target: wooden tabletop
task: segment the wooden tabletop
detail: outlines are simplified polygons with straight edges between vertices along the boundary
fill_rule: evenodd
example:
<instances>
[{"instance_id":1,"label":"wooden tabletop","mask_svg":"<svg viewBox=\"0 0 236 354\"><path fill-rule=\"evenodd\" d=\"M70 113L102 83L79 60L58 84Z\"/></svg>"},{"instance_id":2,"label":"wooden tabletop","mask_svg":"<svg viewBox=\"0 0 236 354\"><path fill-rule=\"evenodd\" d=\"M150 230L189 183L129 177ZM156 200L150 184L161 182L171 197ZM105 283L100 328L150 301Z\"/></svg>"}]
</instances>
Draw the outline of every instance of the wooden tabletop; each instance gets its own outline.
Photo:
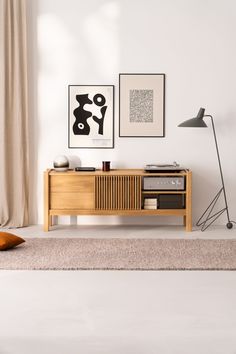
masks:
<instances>
[{"instance_id":1,"label":"wooden tabletop","mask_svg":"<svg viewBox=\"0 0 236 354\"><path fill-rule=\"evenodd\" d=\"M98 176L105 175L109 176L118 175L126 175L131 176L135 175L142 176L184 176L191 172L187 169L182 170L179 172L151 172L147 172L143 169L112 169L109 171L103 171L99 169L97 169L94 171L79 171L69 170L61 172L57 171L53 169L48 169L47 172L51 175L71 175Z\"/></svg>"}]
</instances>

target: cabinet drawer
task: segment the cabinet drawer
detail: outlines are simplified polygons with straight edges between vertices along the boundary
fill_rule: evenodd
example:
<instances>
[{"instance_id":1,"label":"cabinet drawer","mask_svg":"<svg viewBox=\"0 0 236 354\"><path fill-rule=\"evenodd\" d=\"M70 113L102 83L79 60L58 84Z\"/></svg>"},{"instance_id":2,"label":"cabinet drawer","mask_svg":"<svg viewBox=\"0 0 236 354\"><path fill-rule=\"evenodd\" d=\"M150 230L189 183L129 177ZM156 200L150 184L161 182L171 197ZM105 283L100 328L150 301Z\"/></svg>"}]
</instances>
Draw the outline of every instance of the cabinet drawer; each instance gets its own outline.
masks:
<instances>
[{"instance_id":1,"label":"cabinet drawer","mask_svg":"<svg viewBox=\"0 0 236 354\"><path fill-rule=\"evenodd\" d=\"M54 176L50 176L50 189L52 193L61 192L79 192L94 193L94 178L93 176L89 176L63 175L52 175Z\"/></svg>"},{"instance_id":2,"label":"cabinet drawer","mask_svg":"<svg viewBox=\"0 0 236 354\"><path fill-rule=\"evenodd\" d=\"M50 204L50 208L53 209L72 209L85 210L94 209L94 193L73 192L54 192L56 193L51 193Z\"/></svg>"}]
</instances>

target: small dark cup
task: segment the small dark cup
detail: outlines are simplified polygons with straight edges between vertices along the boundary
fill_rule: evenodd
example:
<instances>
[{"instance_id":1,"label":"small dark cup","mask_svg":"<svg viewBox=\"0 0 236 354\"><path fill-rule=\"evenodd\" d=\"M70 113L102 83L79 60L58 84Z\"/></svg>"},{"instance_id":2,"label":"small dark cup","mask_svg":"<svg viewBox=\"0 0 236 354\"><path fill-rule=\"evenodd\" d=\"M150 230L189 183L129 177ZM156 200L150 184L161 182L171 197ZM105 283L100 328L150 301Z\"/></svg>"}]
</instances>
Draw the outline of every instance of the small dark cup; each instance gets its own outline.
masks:
<instances>
[{"instance_id":1,"label":"small dark cup","mask_svg":"<svg viewBox=\"0 0 236 354\"><path fill-rule=\"evenodd\" d=\"M110 161L102 161L102 170L105 171L110 171Z\"/></svg>"}]
</instances>

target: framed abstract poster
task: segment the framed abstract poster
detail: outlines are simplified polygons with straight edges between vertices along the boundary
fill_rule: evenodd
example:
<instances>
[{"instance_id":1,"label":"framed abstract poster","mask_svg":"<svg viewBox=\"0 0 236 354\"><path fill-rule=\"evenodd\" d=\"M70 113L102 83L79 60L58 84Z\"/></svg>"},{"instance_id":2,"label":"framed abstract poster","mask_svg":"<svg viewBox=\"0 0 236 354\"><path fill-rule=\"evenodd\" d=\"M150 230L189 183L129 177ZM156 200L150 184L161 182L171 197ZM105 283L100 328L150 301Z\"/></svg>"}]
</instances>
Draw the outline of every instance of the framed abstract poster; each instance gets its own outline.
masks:
<instances>
[{"instance_id":1,"label":"framed abstract poster","mask_svg":"<svg viewBox=\"0 0 236 354\"><path fill-rule=\"evenodd\" d=\"M165 133L165 74L122 74L119 75L119 137L164 137Z\"/></svg>"},{"instance_id":2,"label":"framed abstract poster","mask_svg":"<svg viewBox=\"0 0 236 354\"><path fill-rule=\"evenodd\" d=\"M69 134L68 138L69 142L69 148L114 148L114 85L69 85L68 90L68 130Z\"/></svg>"}]
</instances>

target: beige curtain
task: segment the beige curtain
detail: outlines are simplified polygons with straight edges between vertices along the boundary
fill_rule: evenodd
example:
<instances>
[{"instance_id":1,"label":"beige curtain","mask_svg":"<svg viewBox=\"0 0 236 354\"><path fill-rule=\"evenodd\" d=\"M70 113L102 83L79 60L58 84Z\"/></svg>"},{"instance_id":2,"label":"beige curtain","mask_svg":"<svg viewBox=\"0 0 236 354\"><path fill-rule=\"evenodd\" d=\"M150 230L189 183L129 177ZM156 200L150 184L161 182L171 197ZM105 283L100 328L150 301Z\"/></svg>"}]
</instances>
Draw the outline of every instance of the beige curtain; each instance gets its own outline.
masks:
<instances>
[{"instance_id":1,"label":"beige curtain","mask_svg":"<svg viewBox=\"0 0 236 354\"><path fill-rule=\"evenodd\" d=\"M27 44L26 21L26 0L0 0L0 106L0 227L19 227L28 225L28 168L29 164L28 157L28 91L27 68Z\"/></svg>"}]
</instances>

